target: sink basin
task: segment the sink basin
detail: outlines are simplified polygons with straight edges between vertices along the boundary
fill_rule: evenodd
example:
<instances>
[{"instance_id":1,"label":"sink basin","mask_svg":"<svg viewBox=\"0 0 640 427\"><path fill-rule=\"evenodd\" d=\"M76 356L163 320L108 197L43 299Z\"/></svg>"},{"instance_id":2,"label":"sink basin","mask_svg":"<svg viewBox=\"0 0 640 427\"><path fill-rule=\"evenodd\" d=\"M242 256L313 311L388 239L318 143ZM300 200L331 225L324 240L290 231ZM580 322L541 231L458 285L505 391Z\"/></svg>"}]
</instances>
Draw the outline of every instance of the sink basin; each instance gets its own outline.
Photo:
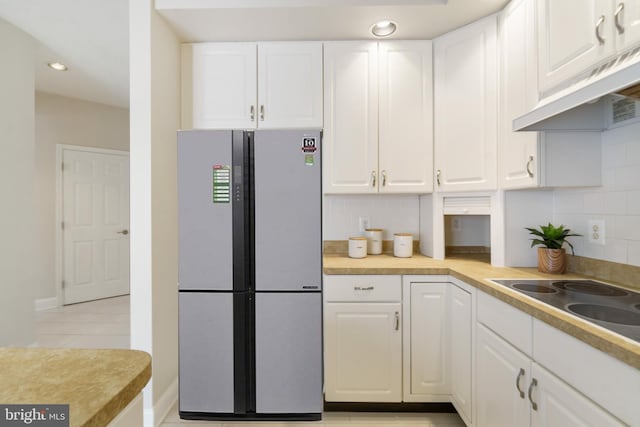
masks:
<instances>
[{"instance_id":1,"label":"sink basin","mask_svg":"<svg viewBox=\"0 0 640 427\"><path fill-rule=\"evenodd\" d=\"M570 312L592 319L602 321L619 324L633 326L640 326L640 313L632 311L604 305L590 304L576 303L574 304L570 304L566 307Z\"/></svg>"}]
</instances>

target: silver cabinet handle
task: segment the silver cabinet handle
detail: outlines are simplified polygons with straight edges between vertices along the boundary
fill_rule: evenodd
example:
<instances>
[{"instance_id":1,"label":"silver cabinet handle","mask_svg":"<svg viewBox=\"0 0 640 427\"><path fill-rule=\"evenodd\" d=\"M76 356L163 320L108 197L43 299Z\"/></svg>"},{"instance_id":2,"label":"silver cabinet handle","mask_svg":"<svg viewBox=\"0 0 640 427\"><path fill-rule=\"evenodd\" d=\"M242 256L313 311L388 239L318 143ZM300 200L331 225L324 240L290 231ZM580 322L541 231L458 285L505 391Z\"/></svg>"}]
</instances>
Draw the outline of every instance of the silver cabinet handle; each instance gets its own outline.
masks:
<instances>
[{"instance_id":1,"label":"silver cabinet handle","mask_svg":"<svg viewBox=\"0 0 640 427\"><path fill-rule=\"evenodd\" d=\"M381 173L382 177L382 186L386 186L387 176L386 177L386 172L384 169Z\"/></svg>"},{"instance_id":2,"label":"silver cabinet handle","mask_svg":"<svg viewBox=\"0 0 640 427\"><path fill-rule=\"evenodd\" d=\"M525 375L525 372L523 368L520 368L519 374L518 375L516 379L516 388L519 393L521 399L525 399L525 393L520 387L520 382L521 378Z\"/></svg>"},{"instance_id":3,"label":"silver cabinet handle","mask_svg":"<svg viewBox=\"0 0 640 427\"><path fill-rule=\"evenodd\" d=\"M264 105L260 105L260 120L263 121L264 121L265 116L265 112L264 109L265 111Z\"/></svg>"},{"instance_id":4,"label":"silver cabinet handle","mask_svg":"<svg viewBox=\"0 0 640 427\"><path fill-rule=\"evenodd\" d=\"M532 178L534 175L530 168L533 163L534 159L534 157L530 155L526 165L526 170L528 174L528 176Z\"/></svg>"},{"instance_id":5,"label":"silver cabinet handle","mask_svg":"<svg viewBox=\"0 0 640 427\"><path fill-rule=\"evenodd\" d=\"M366 287L354 286L354 291L370 291L374 290L374 286L371 285L371 286Z\"/></svg>"},{"instance_id":6,"label":"silver cabinet handle","mask_svg":"<svg viewBox=\"0 0 640 427\"><path fill-rule=\"evenodd\" d=\"M436 172L436 181L438 186L442 185L441 184L440 178L441 174L441 170L438 169Z\"/></svg>"},{"instance_id":7,"label":"silver cabinet handle","mask_svg":"<svg viewBox=\"0 0 640 427\"><path fill-rule=\"evenodd\" d=\"M253 121L255 120L255 106L253 105L251 105L250 110L250 120Z\"/></svg>"},{"instance_id":8,"label":"silver cabinet handle","mask_svg":"<svg viewBox=\"0 0 640 427\"><path fill-rule=\"evenodd\" d=\"M533 378L528 389L528 397L531 404L532 409L537 412L538 407L537 403L533 401L532 396L532 392L533 388L537 386L537 379Z\"/></svg>"},{"instance_id":9,"label":"silver cabinet handle","mask_svg":"<svg viewBox=\"0 0 640 427\"><path fill-rule=\"evenodd\" d=\"M614 22L616 27L619 34L623 34L624 32L624 27L623 25L620 21L620 14L623 12L624 8L624 2L621 2L618 6L615 12L614 17Z\"/></svg>"},{"instance_id":10,"label":"silver cabinet handle","mask_svg":"<svg viewBox=\"0 0 640 427\"><path fill-rule=\"evenodd\" d=\"M395 325L394 329L397 331L399 330L400 320L399 316L399 312L397 310L395 313Z\"/></svg>"},{"instance_id":11,"label":"silver cabinet handle","mask_svg":"<svg viewBox=\"0 0 640 427\"><path fill-rule=\"evenodd\" d=\"M371 177L372 187L375 187L376 185L376 172L375 170L371 172Z\"/></svg>"},{"instance_id":12,"label":"silver cabinet handle","mask_svg":"<svg viewBox=\"0 0 640 427\"><path fill-rule=\"evenodd\" d=\"M604 44L605 43L605 39L601 36L600 31L601 27L605 20L605 16L601 15L598 20L595 27L595 33L596 37L600 44Z\"/></svg>"},{"instance_id":13,"label":"silver cabinet handle","mask_svg":"<svg viewBox=\"0 0 640 427\"><path fill-rule=\"evenodd\" d=\"M119 234L128 235L129 233L130 232L126 229L125 229L121 231L116 232Z\"/></svg>"}]
</instances>

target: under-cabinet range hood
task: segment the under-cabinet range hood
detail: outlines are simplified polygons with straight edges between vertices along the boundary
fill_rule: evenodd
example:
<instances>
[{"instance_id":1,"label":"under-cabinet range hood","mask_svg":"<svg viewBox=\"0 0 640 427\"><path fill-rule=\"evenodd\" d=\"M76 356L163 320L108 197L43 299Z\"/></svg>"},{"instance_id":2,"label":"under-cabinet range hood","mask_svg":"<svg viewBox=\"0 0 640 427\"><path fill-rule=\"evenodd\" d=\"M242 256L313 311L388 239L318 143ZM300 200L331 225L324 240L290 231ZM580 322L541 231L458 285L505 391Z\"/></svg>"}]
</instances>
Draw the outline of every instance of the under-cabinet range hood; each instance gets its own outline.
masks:
<instances>
[{"instance_id":1,"label":"under-cabinet range hood","mask_svg":"<svg viewBox=\"0 0 640 427\"><path fill-rule=\"evenodd\" d=\"M605 64L596 68L583 78L570 86L541 100L533 110L513 120L513 131L542 131L547 130L570 131L601 131L614 124L637 117L640 113L640 47L619 56Z\"/></svg>"}]
</instances>

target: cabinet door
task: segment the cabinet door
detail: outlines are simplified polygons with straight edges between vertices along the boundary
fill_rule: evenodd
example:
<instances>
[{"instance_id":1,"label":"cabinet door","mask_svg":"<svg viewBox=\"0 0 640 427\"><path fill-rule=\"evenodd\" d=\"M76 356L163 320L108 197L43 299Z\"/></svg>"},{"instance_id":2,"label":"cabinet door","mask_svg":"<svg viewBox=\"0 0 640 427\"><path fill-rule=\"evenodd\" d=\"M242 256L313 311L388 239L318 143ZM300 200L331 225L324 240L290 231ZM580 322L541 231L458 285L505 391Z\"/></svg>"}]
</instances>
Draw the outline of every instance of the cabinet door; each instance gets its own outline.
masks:
<instances>
[{"instance_id":1,"label":"cabinet door","mask_svg":"<svg viewBox=\"0 0 640 427\"><path fill-rule=\"evenodd\" d=\"M537 406L531 412L531 427L549 427L553 426L574 427L594 426L601 427L620 427L625 425L593 402L548 371L533 362L532 367L532 377L536 382L531 389L531 402Z\"/></svg>"},{"instance_id":2,"label":"cabinet door","mask_svg":"<svg viewBox=\"0 0 640 427\"><path fill-rule=\"evenodd\" d=\"M530 382L530 360L524 355L483 325L478 323L476 339L476 369L477 427L505 427L526 426L530 425L529 412L529 402L526 396L527 387Z\"/></svg>"},{"instance_id":3,"label":"cabinet door","mask_svg":"<svg viewBox=\"0 0 640 427\"><path fill-rule=\"evenodd\" d=\"M285 42L283 43L259 43L258 48L258 115L259 119L258 128L322 128L322 42Z\"/></svg>"},{"instance_id":4,"label":"cabinet door","mask_svg":"<svg viewBox=\"0 0 640 427\"><path fill-rule=\"evenodd\" d=\"M323 189L325 193L376 193L378 186L378 66L376 42L334 42L324 44L324 91L323 176L324 182Z\"/></svg>"},{"instance_id":5,"label":"cabinet door","mask_svg":"<svg viewBox=\"0 0 640 427\"><path fill-rule=\"evenodd\" d=\"M435 99L435 150L436 190L443 191L491 190L496 188L497 107L496 16L491 16L440 37L434 41Z\"/></svg>"},{"instance_id":6,"label":"cabinet door","mask_svg":"<svg viewBox=\"0 0 640 427\"><path fill-rule=\"evenodd\" d=\"M433 149L433 120L432 45L431 41L391 41L379 43L379 146L380 192L391 193L426 193L432 191Z\"/></svg>"},{"instance_id":7,"label":"cabinet door","mask_svg":"<svg viewBox=\"0 0 640 427\"><path fill-rule=\"evenodd\" d=\"M448 341L448 290L450 285L446 283L412 283L410 303L411 307L410 317L411 321L410 346L410 390L412 394L442 395L449 394L448 366L449 362Z\"/></svg>"},{"instance_id":8,"label":"cabinet door","mask_svg":"<svg viewBox=\"0 0 640 427\"><path fill-rule=\"evenodd\" d=\"M615 2L614 20L618 20L615 31L616 35L616 47L618 51L626 50L640 44L640 2L636 1L627 1L619 0Z\"/></svg>"},{"instance_id":9,"label":"cabinet door","mask_svg":"<svg viewBox=\"0 0 640 427\"><path fill-rule=\"evenodd\" d=\"M400 325L401 303L326 303L325 306L324 321L325 357L325 401L364 402L401 402L401 338Z\"/></svg>"},{"instance_id":10,"label":"cabinet door","mask_svg":"<svg viewBox=\"0 0 640 427\"><path fill-rule=\"evenodd\" d=\"M598 62L614 54L615 50L613 14L613 4L611 0L539 0L538 5L539 79L541 92L546 92L550 89L588 69Z\"/></svg>"},{"instance_id":11,"label":"cabinet door","mask_svg":"<svg viewBox=\"0 0 640 427\"><path fill-rule=\"evenodd\" d=\"M472 424L472 402L471 385L472 371L471 367L472 361L472 305L471 294L454 285L450 285L451 293L450 303L451 317L450 339L451 343L450 351L451 355L451 391L452 401L458 412L468 425Z\"/></svg>"},{"instance_id":12,"label":"cabinet door","mask_svg":"<svg viewBox=\"0 0 640 427\"><path fill-rule=\"evenodd\" d=\"M257 85L256 68L256 45L252 43L204 43L191 45L192 51L192 65L191 82L188 75L183 77L183 95L190 92L192 124L186 123L187 127L221 129L252 128L256 126L257 113L256 108Z\"/></svg>"},{"instance_id":13,"label":"cabinet door","mask_svg":"<svg viewBox=\"0 0 640 427\"><path fill-rule=\"evenodd\" d=\"M505 189L534 187L538 186L538 132L512 132L513 119L531 110L537 102L537 54L535 34L535 0L513 1L502 13L500 17L501 66L500 89L499 145L498 151L500 187Z\"/></svg>"}]
</instances>

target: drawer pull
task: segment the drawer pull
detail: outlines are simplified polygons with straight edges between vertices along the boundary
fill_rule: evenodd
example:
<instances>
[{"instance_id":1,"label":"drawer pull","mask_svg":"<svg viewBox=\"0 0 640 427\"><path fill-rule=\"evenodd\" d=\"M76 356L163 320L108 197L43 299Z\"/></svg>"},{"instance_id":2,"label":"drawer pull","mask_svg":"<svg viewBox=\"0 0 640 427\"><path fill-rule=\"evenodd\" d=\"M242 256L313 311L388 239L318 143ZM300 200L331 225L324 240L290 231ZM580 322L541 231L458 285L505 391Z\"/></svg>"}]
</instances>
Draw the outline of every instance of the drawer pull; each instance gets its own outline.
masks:
<instances>
[{"instance_id":1,"label":"drawer pull","mask_svg":"<svg viewBox=\"0 0 640 427\"><path fill-rule=\"evenodd\" d=\"M354 289L354 291L370 291L374 290L374 286L370 286L366 287L355 286Z\"/></svg>"},{"instance_id":2,"label":"drawer pull","mask_svg":"<svg viewBox=\"0 0 640 427\"><path fill-rule=\"evenodd\" d=\"M516 380L516 388L519 393L520 397L520 398L525 399L525 393L520 387L520 382L521 378L525 375L525 372L523 368L520 368L520 370Z\"/></svg>"},{"instance_id":3,"label":"drawer pull","mask_svg":"<svg viewBox=\"0 0 640 427\"><path fill-rule=\"evenodd\" d=\"M399 312L397 310L395 313L395 325L394 329L397 331L399 330L400 322Z\"/></svg>"},{"instance_id":4,"label":"drawer pull","mask_svg":"<svg viewBox=\"0 0 640 427\"><path fill-rule=\"evenodd\" d=\"M526 170L529 177L532 178L534 177L534 173L532 172L530 168L534 160L534 158L533 156L529 156L529 158L526 164Z\"/></svg>"},{"instance_id":5,"label":"drawer pull","mask_svg":"<svg viewBox=\"0 0 640 427\"><path fill-rule=\"evenodd\" d=\"M533 401L532 396L532 394L533 388L537 386L537 379L533 378L530 384L528 391L528 397L531 404L532 409L537 412L538 407L537 403Z\"/></svg>"}]
</instances>

